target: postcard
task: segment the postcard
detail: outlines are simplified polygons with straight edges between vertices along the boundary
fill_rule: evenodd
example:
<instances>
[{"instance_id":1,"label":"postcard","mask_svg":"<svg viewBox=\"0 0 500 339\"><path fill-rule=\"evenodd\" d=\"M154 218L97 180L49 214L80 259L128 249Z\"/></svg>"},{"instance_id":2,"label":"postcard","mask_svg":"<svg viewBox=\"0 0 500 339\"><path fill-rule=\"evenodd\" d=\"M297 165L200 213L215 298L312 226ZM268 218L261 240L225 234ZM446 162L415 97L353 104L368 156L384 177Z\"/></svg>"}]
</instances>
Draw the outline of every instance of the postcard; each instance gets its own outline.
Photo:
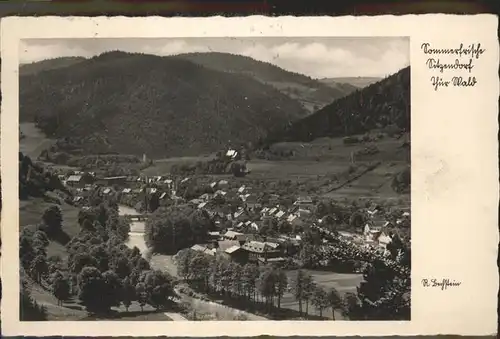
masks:
<instances>
[{"instance_id":1,"label":"postcard","mask_svg":"<svg viewBox=\"0 0 500 339\"><path fill-rule=\"evenodd\" d=\"M364 335L430 335L437 334L490 335L496 333L498 277L498 138L499 52L496 16L413 15L368 17L246 17L238 18L12 17L1 20L2 86L1 144L2 208L2 330L5 335L149 336Z\"/></svg>"}]
</instances>

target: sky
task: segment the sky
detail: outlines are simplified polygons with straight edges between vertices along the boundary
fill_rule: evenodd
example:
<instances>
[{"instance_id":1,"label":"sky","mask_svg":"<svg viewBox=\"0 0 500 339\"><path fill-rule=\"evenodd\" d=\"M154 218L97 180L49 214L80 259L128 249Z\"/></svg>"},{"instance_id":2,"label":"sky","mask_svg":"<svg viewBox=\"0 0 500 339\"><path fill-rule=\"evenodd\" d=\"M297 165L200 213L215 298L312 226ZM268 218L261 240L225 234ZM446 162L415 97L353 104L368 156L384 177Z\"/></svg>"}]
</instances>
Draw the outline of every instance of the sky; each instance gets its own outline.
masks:
<instances>
[{"instance_id":1,"label":"sky","mask_svg":"<svg viewBox=\"0 0 500 339\"><path fill-rule=\"evenodd\" d=\"M260 37L256 38L139 38L132 39L128 38L42 39L23 40L20 45L20 63L28 63L60 57L76 56L91 57L108 51L117 50L128 52L137 52L164 56L195 52L222 52L247 56L258 60L272 63L286 70L307 75L314 78L349 77L363 76L368 77L384 77L392 74L409 65L409 37L322 37L316 38L308 37L302 38Z\"/></svg>"}]
</instances>

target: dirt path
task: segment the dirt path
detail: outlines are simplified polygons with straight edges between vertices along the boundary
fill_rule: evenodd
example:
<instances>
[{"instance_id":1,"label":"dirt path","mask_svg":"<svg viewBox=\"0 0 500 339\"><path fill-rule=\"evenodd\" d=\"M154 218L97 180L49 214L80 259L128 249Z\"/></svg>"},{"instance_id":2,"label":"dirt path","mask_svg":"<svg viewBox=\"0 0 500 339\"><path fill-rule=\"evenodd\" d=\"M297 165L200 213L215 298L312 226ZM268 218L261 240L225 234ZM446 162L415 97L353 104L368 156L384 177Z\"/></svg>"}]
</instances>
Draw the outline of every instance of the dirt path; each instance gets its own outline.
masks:
<instances>
[{"instance_id":1,"label":"dirt path","mask_svg":"<svg viewBox=\"0 0 500 339\"><path fill-rule=\"evenodd\" d=\"M168 317L174 321L188 321L188 319L187 319L179 313L165 312L164 314Z\"/></svg>"},{"instance_id":2,"label":"dirt path","mask_svg":"<svg viewBox=\"0 0 500 339\"><path fill-rule=\"evenodd\" d=\"M225 320L233 320L237 316L242 315L246 316L248 320L270 320L266 318L241 310L237 309L224 305L216 303L217 302L206 301L188 296L184 293L180 292L178 288L175 288L176 293L180 296L183 302L188 302L197 312L204 313L216 314Z\"/></svg>"}]
</instances>

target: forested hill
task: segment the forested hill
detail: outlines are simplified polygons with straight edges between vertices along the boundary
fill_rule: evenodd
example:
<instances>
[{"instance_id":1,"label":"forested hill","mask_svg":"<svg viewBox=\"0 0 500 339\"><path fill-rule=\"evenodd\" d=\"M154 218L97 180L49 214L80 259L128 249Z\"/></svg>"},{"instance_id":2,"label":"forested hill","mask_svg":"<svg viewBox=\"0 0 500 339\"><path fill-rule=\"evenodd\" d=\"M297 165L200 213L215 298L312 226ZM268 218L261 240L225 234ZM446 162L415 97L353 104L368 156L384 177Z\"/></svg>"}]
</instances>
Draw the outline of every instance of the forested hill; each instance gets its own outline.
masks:
<instances>
[{"instance_id":1,"label":"forested hill","mask_svg":"<svg viewBox=\"0 0 500 339\"><path fill-rule=\"evenodd\" d=\"M62 184L57 176L48 169L44 168L32 161L29 157L24 155L20 151L19 156L19 198L22 200L27 199L30 197L40 197L44 196L46 192L57 190L66 191L65 187Z\"/></svg>"},{"instance_id":2,"label":"forested hill","mask_svg":"<svg viewBox=\"0 0 500 339\"><path fill-rule=\"evenodd\" d=\"M382 78L372 77L338 77L334 78L327 78L319 79L321 82L331 86L335 86L339 83L352 86L356 88L363 88L381 80L382 80Z\"/></svg>"},{"instance_id":3,"label":"forested hill","mask_svg":"<svg viewBox=\"0 0 500 339\"><path fill-rule=\"evenodd\" d=\"M280 141L310 141L320 137L334 137L365 133L373 129L395 125L405 131L410 131L410 66L382 80L355 92L344 98L339 99L313 114L292 124L287 128L270 134L267 143L272 143Z\"/></svg>"},{"instance_id":4,"label":"forested hill","mask_svg":"<svg viewBox=\"0 0 500 339\"><path fill-rule=\"evenodd\" d=\"M327 85L318 80L314 79L305 75L288 71L281 68L273 64L256 60L247 56L237 55L226 53L211 52L207 53L193 53L181 54L176 57L185 59L215 70L246 75L251 77L261 82L272 86L292 98L300 102L310 113L356 90L356 87L349 84L331 82Z\"/></svg>"},{"instance_id":5,"label":"forested hill","mask_svg":"<svg viewBox=\"0 0 500 339\"><path fill-rule=\"evenodd\" d=\"M50 59L31 63L21 64L19 68L19 72L20 76L25 75L35 74L43 71L62 68L67 67L86 60L85 58L81 57L61 57L59 58Z\"/></svg>"},{"instance_id":6,"label":"forested hill","mask_svg":"<svg viewBox=\"0 0 500 339\"><path fill-rule=\"evenodd\" d=\"M246 144L266 135L269 131L286 125L305 114L299 103L271 87L246 76L216 71L177 57L166 57L118 52L110 52L69 66L20 77L20 121L36 121L38 125L47 135L68 140L73 144L77 144L82 154L115 152L123 154L146 154L150 157L157 158L180 155L197 155L218 150L228 144Z\"/></svg>"}]
</instances>

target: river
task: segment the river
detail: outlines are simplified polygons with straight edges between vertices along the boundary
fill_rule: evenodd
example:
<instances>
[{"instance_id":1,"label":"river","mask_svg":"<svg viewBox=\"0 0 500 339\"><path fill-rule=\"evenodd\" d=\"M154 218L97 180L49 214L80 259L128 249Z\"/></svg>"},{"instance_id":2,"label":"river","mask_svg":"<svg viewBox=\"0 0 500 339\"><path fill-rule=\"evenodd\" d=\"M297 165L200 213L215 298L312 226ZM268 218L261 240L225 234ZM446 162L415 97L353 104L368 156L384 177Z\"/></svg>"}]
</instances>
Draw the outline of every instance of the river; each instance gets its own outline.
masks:
<instances>
[{"instance_id":1,"label":"river","mask_svg":"<svg viewBox=\"0 0 500 339\"><path fill-rule=\"evenodd\" d=\"M144 238L145 221L134 221L130 223L130 229L129 238L126 244L129 248L137 247L141 252L144 257L148 251ZM130 207L122 205L119 205L119 215L123 216L124 215L137 215L141 214L134 209Z\"/></svg>"},{"instance_id":2,"label":"river","mask_svg":"<svg viewBox=\"0 0 500 339\"><path fill-rule=\"evenodd\" d=\"M177 290L176 290L181 299L191 305L193 309L200 313L209 313L213 315L216 314L224 320L233 320L236 315L242 314L246 315L249 320L266 320L266 318L253 314L213 302L197 299L186 295ZM136 247L142 252L143 257L147 257L148 250L144 238L145 221L135 221L130 223L131 228L130 229L129 238L126 245L131 248ZM142 214L130 207L119 204L119 215L137 215ZM164 313L173 320L187 320L184 316L178 313ZM172 259L168 255L167 258ZM158 265L162 265L160 261ZM163 271L166 267L162 267ZM151 264L153 268L155 265Z\"/></svg>"}]
</instances>

